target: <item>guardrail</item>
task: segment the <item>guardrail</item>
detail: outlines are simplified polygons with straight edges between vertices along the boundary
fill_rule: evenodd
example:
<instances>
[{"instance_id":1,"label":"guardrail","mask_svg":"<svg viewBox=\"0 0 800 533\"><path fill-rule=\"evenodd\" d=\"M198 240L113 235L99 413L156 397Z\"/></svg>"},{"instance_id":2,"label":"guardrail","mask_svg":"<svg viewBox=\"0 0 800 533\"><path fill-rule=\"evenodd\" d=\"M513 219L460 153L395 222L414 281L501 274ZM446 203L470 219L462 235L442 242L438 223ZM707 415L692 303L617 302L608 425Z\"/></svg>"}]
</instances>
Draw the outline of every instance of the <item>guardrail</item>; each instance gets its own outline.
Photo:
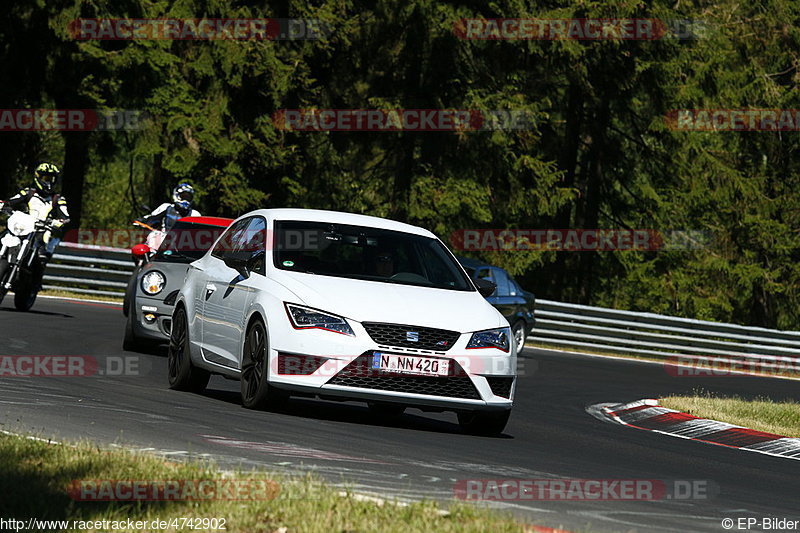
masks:
<instances>
[{"instance_id":1,"label":"guardrail","mask_svg":"<svg viewBox=\"0 0 800 533\"><path fill-rule=\"evenodd\" d=\"M800 363L800 332L775 330L638 312L609 309L537 299L535 312L536 326L528 340L534 344L607 353L675 359L681 362L709 362L725 364L733 368L771 370L797 370Z\"/></svg>"},{"instance_id":2,"label":"guardrail","mask_svg":"<svg viewBox=\"0 0 800 533\"><path fill-rule=\"evenodd\" d=\"M698 320L647 313L618 310L537 299L535 312L536 326L528 338L530 343L558 348L669 359L678 358L683 361L711 361L724 364L755 366L762 369L780 370L789 367L795 369L800 362L800 332L783 331ZM122 296L133 268L129 250L62 242L47 269L44 279L46 289L59 289L93 295Z\"/></svg>"},{"instance_id":3,"label":"guardrail","mask_svg":"<svg viewBox=\"0 0 800 533\"><path fill-rule=\"evenodd\" d=\"M117 296L122 297L134 267L129 250L109 247L61 242L46 269L43 281L43 288L50 290L66 290L77 293L92 295Z\"/></svg>"}]
</instances>

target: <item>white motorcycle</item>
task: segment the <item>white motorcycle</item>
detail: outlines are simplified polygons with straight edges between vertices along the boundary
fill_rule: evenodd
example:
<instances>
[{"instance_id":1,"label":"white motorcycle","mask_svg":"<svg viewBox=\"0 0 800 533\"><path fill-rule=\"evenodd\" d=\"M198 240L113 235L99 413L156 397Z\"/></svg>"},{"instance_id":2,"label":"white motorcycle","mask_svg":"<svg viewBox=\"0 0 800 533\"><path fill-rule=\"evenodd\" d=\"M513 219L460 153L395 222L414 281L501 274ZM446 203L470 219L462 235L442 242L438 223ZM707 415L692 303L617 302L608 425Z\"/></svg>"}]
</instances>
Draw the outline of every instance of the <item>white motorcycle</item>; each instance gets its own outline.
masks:
<instances>
[{"instance_id":1,"label":"white motorcycle","mask_svg":"<svg viewBox=\"0 0 800 533\"><path fill-rule=\"evenodd\" d=\"M9 290L14 290L14 303L16 308L21 311L28 311L33 305L39 292L40 274L42 268L39 257L40 249L45 246L42 238L46 233L51 232L54 228L52 219L40 220L33 216L20 211L14 211L8 219L7 224L7 229L0 238L0 304ZM10 212L7 208L3 212Z\"/></svg>"}]
</instances>

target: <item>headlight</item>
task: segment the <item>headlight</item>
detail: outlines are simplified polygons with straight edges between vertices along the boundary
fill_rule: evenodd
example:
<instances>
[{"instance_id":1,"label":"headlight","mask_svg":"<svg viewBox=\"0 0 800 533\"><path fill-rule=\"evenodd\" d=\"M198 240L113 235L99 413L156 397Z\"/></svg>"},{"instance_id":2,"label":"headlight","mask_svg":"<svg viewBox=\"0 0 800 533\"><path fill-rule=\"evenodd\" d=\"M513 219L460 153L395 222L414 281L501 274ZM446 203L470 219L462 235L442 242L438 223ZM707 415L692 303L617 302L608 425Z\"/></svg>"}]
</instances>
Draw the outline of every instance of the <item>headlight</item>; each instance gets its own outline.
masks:
<instances>
[{"instance_id":1,"label":"headlight","mask_svg":"<svg viewBox=\"0 0 800 533\"><path fill-rule=\"evenodd\" d=\"M142 290L147 294L152 296L156 295L162 291L165 285L166 279L162 273L154 270L146 273L142 278L141 285Z\"/></svg>"},{"instance_id":2,"label":"headlight","mask_svg":"<svg viewBox=\"0 0 800 533\"><path fill-rule=\"evenodd\" d=\"M307 307L286 303L287 313L294 329L322 329L342 334L354 336L355 335L348 322L344 318Z\"/></svg>"},{"instance_id":3,"label":"headlight","mask_svg":"<svg viewBox=\"0 0 800 533\"><path fill-rule=\"evenodd\" d=\"M496 329L475 332L472 336L466 347L467 349L484 348L496 348L508 352L510 348L510 328L500 328Z\"/></svg>"}]
</instances>

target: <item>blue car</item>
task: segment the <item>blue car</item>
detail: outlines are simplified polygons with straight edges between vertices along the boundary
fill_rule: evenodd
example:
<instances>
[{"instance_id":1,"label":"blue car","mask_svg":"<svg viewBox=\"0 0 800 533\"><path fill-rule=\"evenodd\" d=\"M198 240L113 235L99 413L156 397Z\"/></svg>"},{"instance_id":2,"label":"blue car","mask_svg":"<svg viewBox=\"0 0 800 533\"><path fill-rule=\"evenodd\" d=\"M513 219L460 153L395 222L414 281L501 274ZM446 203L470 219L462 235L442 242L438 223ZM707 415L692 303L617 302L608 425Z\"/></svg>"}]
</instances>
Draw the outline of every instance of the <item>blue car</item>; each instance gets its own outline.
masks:
<instances>
[{"instance_id":1,"label":"blue car","mask_svg":"<svg viewBox=\"0 0 800 533\"><path fill-rule=\"evenodd\" d=\"M534 312L535 300L535 295L521 288L514 278L502 268L469 258L456 257L473 280L481 279L490 281L496 285L496 291L485 299L501 312L511 326L518 353L524 348L525 341L535 324Z\"/></svg>"}]
</instances>

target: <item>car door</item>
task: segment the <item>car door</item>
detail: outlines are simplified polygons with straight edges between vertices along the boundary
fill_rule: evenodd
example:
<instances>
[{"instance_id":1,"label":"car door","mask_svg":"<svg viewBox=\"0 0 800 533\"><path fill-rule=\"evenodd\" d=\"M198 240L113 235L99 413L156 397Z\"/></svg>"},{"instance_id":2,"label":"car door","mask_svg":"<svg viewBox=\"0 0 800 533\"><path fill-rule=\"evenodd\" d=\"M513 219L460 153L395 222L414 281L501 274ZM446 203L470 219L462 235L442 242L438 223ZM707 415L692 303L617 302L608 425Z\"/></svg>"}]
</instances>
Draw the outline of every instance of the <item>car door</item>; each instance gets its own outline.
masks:
<instances>
[{"instance_id":1,"label":"car door","mask_svg":"<svg viewBox=\"0 0 800 533\"><path fill-rule=\"evenodd\" d=\"M255 216L235 222L218 242L205 264L205 275L201 294L203 294L203 317L201 330L203 354L206 359L212 362L233 368L238 368L238 348L241 338L241 323L244 315L248 292L240 283L246 279L238 272L224 263L225 257L242 249L248 242L248 228Z\"/></svg>"}]
</instances>

